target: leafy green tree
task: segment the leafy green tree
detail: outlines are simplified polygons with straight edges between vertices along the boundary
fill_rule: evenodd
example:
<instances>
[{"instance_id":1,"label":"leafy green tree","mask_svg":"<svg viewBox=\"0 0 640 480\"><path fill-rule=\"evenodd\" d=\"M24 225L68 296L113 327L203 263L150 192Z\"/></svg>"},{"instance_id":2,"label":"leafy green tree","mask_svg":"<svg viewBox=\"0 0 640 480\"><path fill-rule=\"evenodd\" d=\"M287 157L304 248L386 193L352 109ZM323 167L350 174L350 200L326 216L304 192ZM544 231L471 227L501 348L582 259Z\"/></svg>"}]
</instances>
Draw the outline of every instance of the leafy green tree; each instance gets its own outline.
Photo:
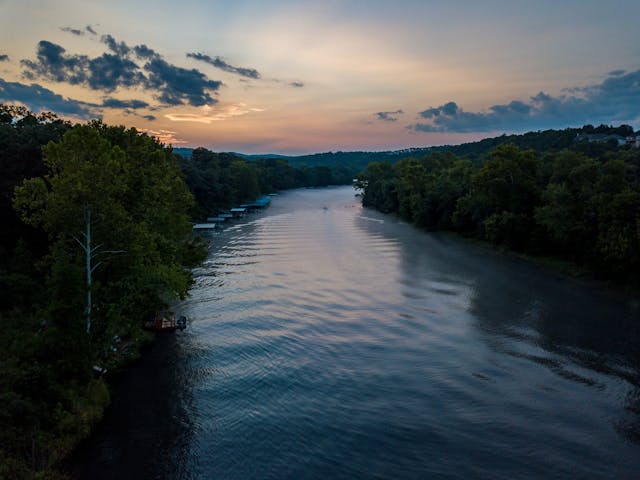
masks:
<instances>
[{"instance_id":1,"label":"leafy green tree","mask_svg":"<svg viewBox=\"0 0 640 480\"><path fill-rule=\"evenodd\" d=\"M396 181L396 194L398 202L398 207L397 212L401 217L419 224L424 223L425 207L424 203L427 189L432 182L424 166L416 158L407 158L393 165Z\"/></svg>"},{"instance_id":2,"label":"leafy green tree","mask_svg":"<svg viewBox=\"0 0 640 480\"><path fill-rule=\"evenodd\" d=\"M11 206L15 187L25 179L43 175L46 170L42 158L41 146L51 141L57 141L71 127L70 123L57 118L54 114L49 113L35 114L23 107L0 104L0 179L0 266L0 311L14 309L26 309L42 301L42 289L38 287L37 265L47 250L47 237L42 231L24 224Z\"/></svg>"},{"instance_id":3,"label":"leafy green tree","mask_svg":"<svg viewBox=\"0 0 640 480\"><path fill-rule=\"evenodd\" d=\"M239 203L257 198L260 194L260 191L255 170L250 167L247 162L241 159L237 159L232 162L230 168L230 176L232 187L232 198L235 204Z\"/></svg>"},{"instance_id":4,"label":"leafy green tree","mask_svg":"<svg viewBox=\"0 0 640 480\"><path fill-rule=\"evenodd\" d=\"M571 259L582 261L594 254L592 242L586 242L585 239L597 237L597 205L595 201L600 170L599 163L576 152L565 151L558 154L553 164L553 172L549 182L542 194L542 204L535 210L535 218L537 223L546 229L547 234L550 240L549 244L552 252L557 252Z\"/></svg>"},{"instance_id":5,"label":"leafy green tree","mask_svg":"<svg viewBox=\"0 0 640 480\"><path fill-rule=\"evenodd\" d=\"M454 215L457 225L462 228L467 228L472 225L483 234L484 238L495 243L501 243L516 249L523 249L528 245L527 231L531 229L534 209L539 203L540 193L541 163L532 150L524 151L513 145L502 145L493 151L490 159L472 176L470 192L459 201Z\"/></svg>"},{"instance_id":6,"label":"leafy green tree","mask_svg":"<svg viewBox=\"0 0 640 480\"><path fill-rule=\"evenodd\" d=\"M373 162L368 165L363 173L359 174L357 178L356 187L362 190L363 194L363 205L373 207L383 212L396 212L398 207L397 188L397 183L394 169L391 163L387 162Z\"/></svg>"},{"instance_id":7,"label":"leafy green tree","mask_svg":"<svg viewBox=\"0 0 640 480\"><path fill-rule=\"evenodd\" d=\"M73 266L84 265L85 255L76 242L87 229L87 212L91 212L91 227L96 250L100 246L105 255L95 261L103 263L95 272L95 308L99 321L96 333L99 338L107 338L113 331L126 332L135 327L155 309L186 293L190 283L190 274L184 265L191 229L187 213L193 202L171 154L153 139L122 127L108 127L98 122L91 125L77 126L64 135L62 142L48 144L44 149L48 175L27 180L16 191L16 205L27 223L44 228L52 240L51 257L52 271L71 272ZM78 318L77 302L58 303L55 297L50 300L55 320L65 322L70 318ZM59 278L52 274L49 282L69 284L65 274ZM113 257L110 252L124 252Z\"/></svg>"}]
</instances>

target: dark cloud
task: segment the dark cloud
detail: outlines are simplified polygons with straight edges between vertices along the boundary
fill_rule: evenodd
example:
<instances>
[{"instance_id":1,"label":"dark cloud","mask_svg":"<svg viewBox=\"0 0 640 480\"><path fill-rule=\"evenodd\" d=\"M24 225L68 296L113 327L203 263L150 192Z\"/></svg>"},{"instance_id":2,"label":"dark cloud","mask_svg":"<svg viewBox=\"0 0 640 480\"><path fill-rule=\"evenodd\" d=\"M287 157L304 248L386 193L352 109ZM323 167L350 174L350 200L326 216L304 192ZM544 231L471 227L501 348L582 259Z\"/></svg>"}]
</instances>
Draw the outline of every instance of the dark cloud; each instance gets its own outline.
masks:
<instances>
[{"instance_id":1,"label":"dark cloud","mask_svg":"<svg viewBox=\"0 0 640 480\"><path fill-rule=\"evenodd\" d=\"M36 61L22 60L23 74L28 79L42 78L53 81L84 85L92 89L109 93L119 88L141 88L153 90L157 99L164 104L173 105L187 104L197 106L218 102L211 96L222 86L222 82L210 79L196 69L186 69L170 64L160 55L145 45L128 46L125 42L118 42L112 35L103 35L100 40L110 51L92 59L84 55L71 55L61 46L45 40L39 41Z\"/></svg>"},{"instance_id":2,"label":"dark cloud","mask_svg":"<svg viewBox=\"0 0 640 480\"><path fill-rule=\"evenodd\" d=\"M557 128L587 124L594 124L618 122L635 123L640 122L640 70L632 72L614 71L600 84L591 86L567 89L568 94L554 96L541 92L531 98L526 102L516 100L506 104L491 106L486 112L466 112L453 101L437 107L431 107L419 113L420 117L428 122L419 122L407 127L417 132L467 132L518 131Z\"/></svg>"},{"instance_id":3,"label":"dark cloud","mask_svg":"<svg viewBox=\"0 0 640 480\"><path fill-rule=\"evenodd\" d=\"M148 114L150 115L144 115L142 118L146 119L150 121L154 121L158 118L156 116L152 115Z\"/></svg>"},{"instance_id":4,"label":"dark cloud","mask_svg":"<svg viewBox=\"0 0 640 480\"><path fill-rule=\"evenodd\" d=\"M77 36L83 36L85 35L85 31L68 27L62 27L59 29L65 32L70 33Z\"/></svg>"},{"instance_id":5,"label":"dark cloud","mask_svg":"<svg viewBox=\"0 0 640 480\"><path fill-rule=\"evenodd\" d=\"M143 44L144 45L138 45L133 47L133 49L137 57L141 59L151 59L151 58L159 56L155 51Z\"/></svg>"},{"instance_id":6,"label":"dark cloud","mask_svg":"<svg viewBox=\"0 0 640 480\"><path fill-rule=\"evenodd\" d=\"M294 81L289 83L289 86L296 88L302 88L305 86L303 82L298 81Z\"/></svg>"},{"instance_id":7,"label":"dark cloud","mask_svg":"<svg viewBox=\"0 0 640 480\"><path fill-rule=\"evenodd\" d=\"M145 64L144 69L148 74L148 85L160 92L157 98L163 103L170 105L188 104L194 106L217 103L216 99L212 98L209 92L216 91L222 86L222 82L208 79L205 75L195 69L186 69L170 64L160 57L156 57Z\"/></svg>"},{"instance_id":8,"label":"dark cloud","mask_svg":"<svg viewBox=\"0 0 640 480\"><path fill-rule=\"evenodd\" d=\"M102 36L100 40L103 43L115 54L122 57L125 57L130 54L131 48L127 46L125 42L117 42L112 35L107 34Z\"/></svg>"},{"instance_id":9,"label":"dark cloud","mask_svg":"<svg viewBox=\"0 0 640 480\"><path fill-rule=\"evenodd\" d=\"M37 84L28 85L15 82L8 82L0 78L0 100L7 102L19 102L26 105L32 111L37 112L45 110L52 111L64 115L70 115L86 119L97 117L97 112L94 105L79 101L63 97L48 89Z\"/></svg>"},{"instance_id":10,"label":"dark cloud","mask_svg":"<svg viewBox=\"0 0 640 480\"><path fill-rule=\"evenodd\" d=\"M37 54L37 61L26 60L22 60L21 63L25 69L22 73L29 79L33 79L39 77L60 82L66 82L72 84L77 84L84 83L87 79L87 74L86 72L89 61L88 57L80 55L65 55L66 50L62 47L46 40L43 40L38 43Z\"/></svg>"},{"instance_id":11,"label":"dark cloud","mask_svg":"<svg viewBox=\"0 0 640 480\"><path fill-rule=\"evenodd\" d=\"M379 120L392 122L397 121L397 117L396 116L404 113L403 110L399 109L395 111L388 111L378 112L373 115L376 115Z\"/></svg>"},{"instance_id":12,"label":"dark cloud","mask_svg":"<svg viewBox=\"0 0 640 480\"><path fill-rule=\"evenodd\" d=\"M219 69L245 77L255 79L260 79L261 77L260 73L256 69L250 68L236 67L229 64L217 56L213 58L208 55L200 53L187 53L186 56L211 65Z\"/></svg>"},{"instance_id":13,"label":"dark cloud","mask_svg":"<svg viewBox=\"0 0 640 480\"><path fill-rule=\"evenodd\" d=\"M103 102L102 106L108 108L115 108L130 109L134 110L149 107L148 103L140 100L121 100L113 98L106 98Z\"/></svg>"},{"instance_id":14,"label":"dark cloud","mask_svg":"<svg viewBox=\"0 0 640 480\"><path fill-rule=\"evenodd\" d=\"M85 30L89 33L93 35L97 35L97 32L93 29L91 25L87 25L85 28Z\"/></svg>"},{"instance_id":15,"label":"dark cloud","mask_svg":"<svg viewBox=\"0 0 640 480\"><path fill-rule=\"evenodd\" d=\"M9 56L6 54L0 54L0 62L7 61L9 61Z\"/></svg>"},{"instance_id":16,"label":"dark cloud","mask_svg":"<svg viewBox=\"0 0 640 480\"><path fill-rule=\"evenodd\" d=\"M455 115L458 110L458 105L454 102L450 102L439 107L432 107L422 112L420 112L420 116L428 119L432 118L437 117L441 114L448 115Z\"/></svg>"},{"instance_id":17,"label":"dark cloud","mask_svg":"<svg viewBox=\"0 0 640 480\"><path fill-rule=\"evenodd\" d=\"M89 87L95 90L102 90L110 93L119 87L124 87L128 88L145 85L146 79L144 75L140 70L137 64L125 56L116 55L106 53L89 61L87 81Z\"/></svg>"}]
</instances>

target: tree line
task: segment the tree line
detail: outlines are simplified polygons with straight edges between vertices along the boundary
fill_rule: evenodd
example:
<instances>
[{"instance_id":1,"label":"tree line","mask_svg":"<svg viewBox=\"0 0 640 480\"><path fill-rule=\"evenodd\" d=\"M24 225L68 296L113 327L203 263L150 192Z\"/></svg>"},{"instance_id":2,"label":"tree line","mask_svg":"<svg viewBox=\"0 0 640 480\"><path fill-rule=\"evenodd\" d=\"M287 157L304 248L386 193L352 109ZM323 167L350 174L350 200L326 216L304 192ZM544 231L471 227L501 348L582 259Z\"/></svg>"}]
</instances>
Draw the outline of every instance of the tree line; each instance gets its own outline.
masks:
<instances>
[{"instance_id":1,"label":"tree line","mask_svg":"<svg viewBox=\"0 0 640 480\"><path fill-rule=\"evenodd\" d=\"M141 323L176 299L185 296L192 281L191 270L204 256L206 248L193 238L190 214L195 204L172 150L138 131L95 121L76 126L49 113L36 115L21 107L0 106L0 165L3 173L0 185L0 347L0 404L0 478L56 478L53 468L91 428L110 399L104 379L96 377L93 366L112 367L135 354L143 335Z\"/></svg>"},{"instance_id":2,"label":"tree line","mask_svg":"<svg viewBox=\"0 0 640 480\"><path fill-rule=\"evenodd\" d=\"M418 158L407 158L396 163L376 162L369 164L358 178L357 185L363 191L363 205L400 216L427 230L447 230L482 239L515 251L567 260L605 278L636 284L640 283L640 150L627 147L620 148L610 145L593 149L591 156L586 144L582 148L539 151L520 148L512 144L502 144L478 162L447 152L437 152Z\"/></svg>"},{"instance_id":3,"label":"tree line","mask_svg":"<svg viewBox=\"0 0 640 480\"><path fill-rule=\"evenodd\" d=\"M178 156L178 162L182 170L185 181L196 201L195 218L204 218L225 209L256 198L261 194L266 194L288 189L304 187L319 187L342 184L350 184L358 171L350 168L337 165L302 165L292 166L286 158L264 158L248 159L229 153L219 153L210 151L204 148L195 148L189 157Z\"/></svg>"}]
</instances>

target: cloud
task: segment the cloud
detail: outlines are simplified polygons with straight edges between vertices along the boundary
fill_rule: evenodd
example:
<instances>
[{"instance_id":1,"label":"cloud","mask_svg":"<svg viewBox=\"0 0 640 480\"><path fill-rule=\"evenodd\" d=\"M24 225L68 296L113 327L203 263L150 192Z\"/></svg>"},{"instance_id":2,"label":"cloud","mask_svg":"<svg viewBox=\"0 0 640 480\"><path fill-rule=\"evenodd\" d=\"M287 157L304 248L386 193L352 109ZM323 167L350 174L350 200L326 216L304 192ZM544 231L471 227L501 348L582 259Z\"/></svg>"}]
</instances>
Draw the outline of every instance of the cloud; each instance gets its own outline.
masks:
<instances>
[{"instance_id":1,"label":"cloud","mask_svg":"<svg viewBox=\"0 0 640 480\"><path fill-rule=\"evenodd\" d=\"M272 78L267 81L277 84L284 85L288 87L297 88L303 88L305 87L305 83L301 81L297 80L293 80L293 81L277 78Z\"/></svg>"},{"instance_id":2,"label":"cloud","mask_svg":"<svg viewBox=\"0 0 640 480\"><path fill-rule=\"evenodd\" d=\"M128 46L125 42L119 42L110 35L103 35L100 40L106 45L109 51L93 58L83 55L68 54L62 46L43 40L38 43L36 61L22 59L23 77L33 80L37 78L83 86L108 93L112 92L119 88L140 88L154 91L156 99L167 105L181 105L186 104L194 106L217 103L217 99L211 96L222 87L222 82L210 79L197 69L187 69L170 64L159 54L145 45Z\"/></svg>"},{"instance_id":3,"label":"cloud","mask_svg":"<svg viewBox=\"0 0 640 480\"><path fill-rule=\"evenodd\" d=\"M244 77L255 79L260 79L261 75L257 70L252 68L236 67L229 64L217 56L213 58L208 55L200 53L187 53L186 56L211 65L226 72L237 74Z\"/></svg>"},{"instance_id":4,"label":"cloud","mask_svg":"<svg viewBox=\"0 0 640 480\"><path fill-rule=\"evenodd\" d=\"M66 82L72 84L79 84L87 81L87 74L88 58L85 56L75 55L73 56L65 55L66 50L62 47L46 40L43 40L38 43L37 56L37 61L26 60L22 60L21 63L25 69L23 73L26 78L31 79L39 77L60 82Z\"/></svg>"},{"instance_id":5,"label":"cloud","mask_svg":"<svg viewBox=\"0 0 640 480\"><path fill-rule=\"evenodd\" d=\"M83 36L85 35L85 31L84 30L76 29L69 27L62 27L59 29L65 32L70 33L77 36Z\"/></svg>"},{"instance_id":6,"label":"cloud","mask_svg":"<svg viewBox=\"0 0 640 480\"><path fill-rule=\"evenodd\" d=\"M150 115L146 115L142 116L142 118L146 119L150 121L154 121L158 118L156 116L152 115L148 114Z\"/></svg>"},{"instance_id":7,"label":"cloud","mask_svg":"<svg viewBox=\"0 0 640 480\"><path fill-rule=\"evenodd\" d=\"M78 117L85 119L96 118L98 115L95 105L63 97L60 95L40 85L36 84L27 85L15 82L8 82L0 77L0 100L8 102L18 102L23 104L36 113L44 110L53 111L62 115L68 115Z\"/></svg>"},{"instance_id":8,"label":"cloud","mask_svg":"<svg viewBox=\"0 0 640 480\"><path fill-rule=\"evenodd\" d=\"M7 61L9 61L9 56L6 54L0 54L0 62Z\"/></svg>"},{"instance_id":9,"label":"cloud","mask_svg":"<svg viewBox=\"0 0 640 480\"><path fill-rule=\"evenodd\" d=\"M379 120L392 122L397 121L397 119L396 115L404 114L403 110L399 109L395 111L388 111L378 112L373 115L376 115Z\"/></svg>"},{"instance_id":10,"label":"cloud","mask_svg":"<svg viewBox=\"0 0 640 480\"><path fill-rule=\"evenodd\" d=\"M142 132L157 139L162 143L166 145L171 145L184 144L189 143L177 137L177 132L163 129L159 130L145 129L144 128L138 130Z\"/></svg>"},{"instance_id":11,"label":"cloud","mask_svg":"<svg viewBox=\"0 0 640 480\"><path fill-rule=\"evenodd\" d=\"M103 102L102 106L108 108L114 108L133 109L133 110L150 107L148 103L140 100L121 100L113 98L106 98Z\"/></svg>"},{"instance_id":12,"label":"cloud","mask_svg":"<svg viewBox=\"0 0 640 480\"><path fill-rule=\"evenodd\" d=\"M418 132L458 132L462 133L502 131L519 131L566 127L587 124L595 124L616 122L637 124L640 120L640 70L629 72L618 70L609 73L608 77L600 84L566 89L567 94L553 96L541 91L524 102L517 99L506 104L492 105L486 112L465 112L456 102L449 102L437 107L431 107L419 113L422 120L407 127Z\"/></svg>"},{"instance_id":13,"label":"cloud","mask_svg":"<svg viewBox=\"0 0 640 480\"><path fill-rule=\"evenodd\" d=\"M91 25L87 25L84 29L73 28L68 26L64 27L60 27L60 30L64 32L71 33L72 35L79 36L83 36L88 33L91 35L96 36L97 32L95 31Z\"/></svg>"},{"instance_id":14,"label":"cloud","mask_svg":"<svg viewBox=\"0 0 640 480\"><path fill-rule=\"evenodd\" d=\"M87 71L86 82L91 89L96 90L102 90L106 92L111 92L120 87L130 88L145 85L147 80L136 63L124 56L110 54L106 53L89 61Z\"/></svg>"},{"instance_id":15,"label":"cloud","mask_svg":"<svg viewBox=\"0 0 640 480\"><path fill-rule=\"evenodd\" d=\"M137 57L141 59L150 59L159 55L152 49L143 44L144 45L138 45L133 47L133 49Z\"/></svg>"},{"instance_id":16,"label":"cloud","mask_svg":"<svg viewBox=\"0 0 640 480\"><path fill-rule=\"evenodd\" d=\"M204 106L199 114L166 114L165 117L172 121L179 122L191 122L208 124L251 113L264 111L264 109L252 108L243 103L224 106L215 110L208 106Z\"/></svg>"},{"instance_id":17,"label":"cloud","mask_svg":"<svg viewBox=\"0 0 640 480\"><path fill-rule=\"evenodd\" d=\"M125 42L117 42L113 36L106 34L101 37L100 41L106 45L112 52L120 56L126 57L130 53L131 49L127 46Z\"/></svg>"},{"instance_id":18,"label":"cloud","mask_svg":"<svg viewBox=\"0 0 640 480\"><path fill-rule=\"evenodd\" d=\"M155 57L145 64L144 70L148 72L147 85L161 92L157 97L161 102L170 105L188 104L194 106L199 106L217 103L217 99L212 98L209 92L215 92L222 86L222 82L208 79L204 74L195 69L186 69L170 64L160 57Z\"/></svg>"}]
</instances>

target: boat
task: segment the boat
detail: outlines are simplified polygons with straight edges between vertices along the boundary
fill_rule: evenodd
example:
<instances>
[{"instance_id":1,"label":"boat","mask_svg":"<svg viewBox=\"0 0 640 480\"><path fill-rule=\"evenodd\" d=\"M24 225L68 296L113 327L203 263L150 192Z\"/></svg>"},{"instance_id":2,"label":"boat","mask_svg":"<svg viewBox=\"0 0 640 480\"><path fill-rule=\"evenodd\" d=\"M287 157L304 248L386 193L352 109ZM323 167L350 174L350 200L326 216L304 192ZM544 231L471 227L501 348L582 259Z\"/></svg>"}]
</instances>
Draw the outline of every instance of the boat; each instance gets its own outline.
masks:
<instances>
[{"instance_id":1,"label":"boat","mask_svg":"<svg viewBox=\"0 0 640 480\"><path fill-rule=\"evenodd\" d=\"M153 319L145 323L145 328L158 332L165 332L185 329L187 325L187 318L182 315L177 317L173 312L164 311L162 312L158 312Z\"/></svg>"}]
</instances>

